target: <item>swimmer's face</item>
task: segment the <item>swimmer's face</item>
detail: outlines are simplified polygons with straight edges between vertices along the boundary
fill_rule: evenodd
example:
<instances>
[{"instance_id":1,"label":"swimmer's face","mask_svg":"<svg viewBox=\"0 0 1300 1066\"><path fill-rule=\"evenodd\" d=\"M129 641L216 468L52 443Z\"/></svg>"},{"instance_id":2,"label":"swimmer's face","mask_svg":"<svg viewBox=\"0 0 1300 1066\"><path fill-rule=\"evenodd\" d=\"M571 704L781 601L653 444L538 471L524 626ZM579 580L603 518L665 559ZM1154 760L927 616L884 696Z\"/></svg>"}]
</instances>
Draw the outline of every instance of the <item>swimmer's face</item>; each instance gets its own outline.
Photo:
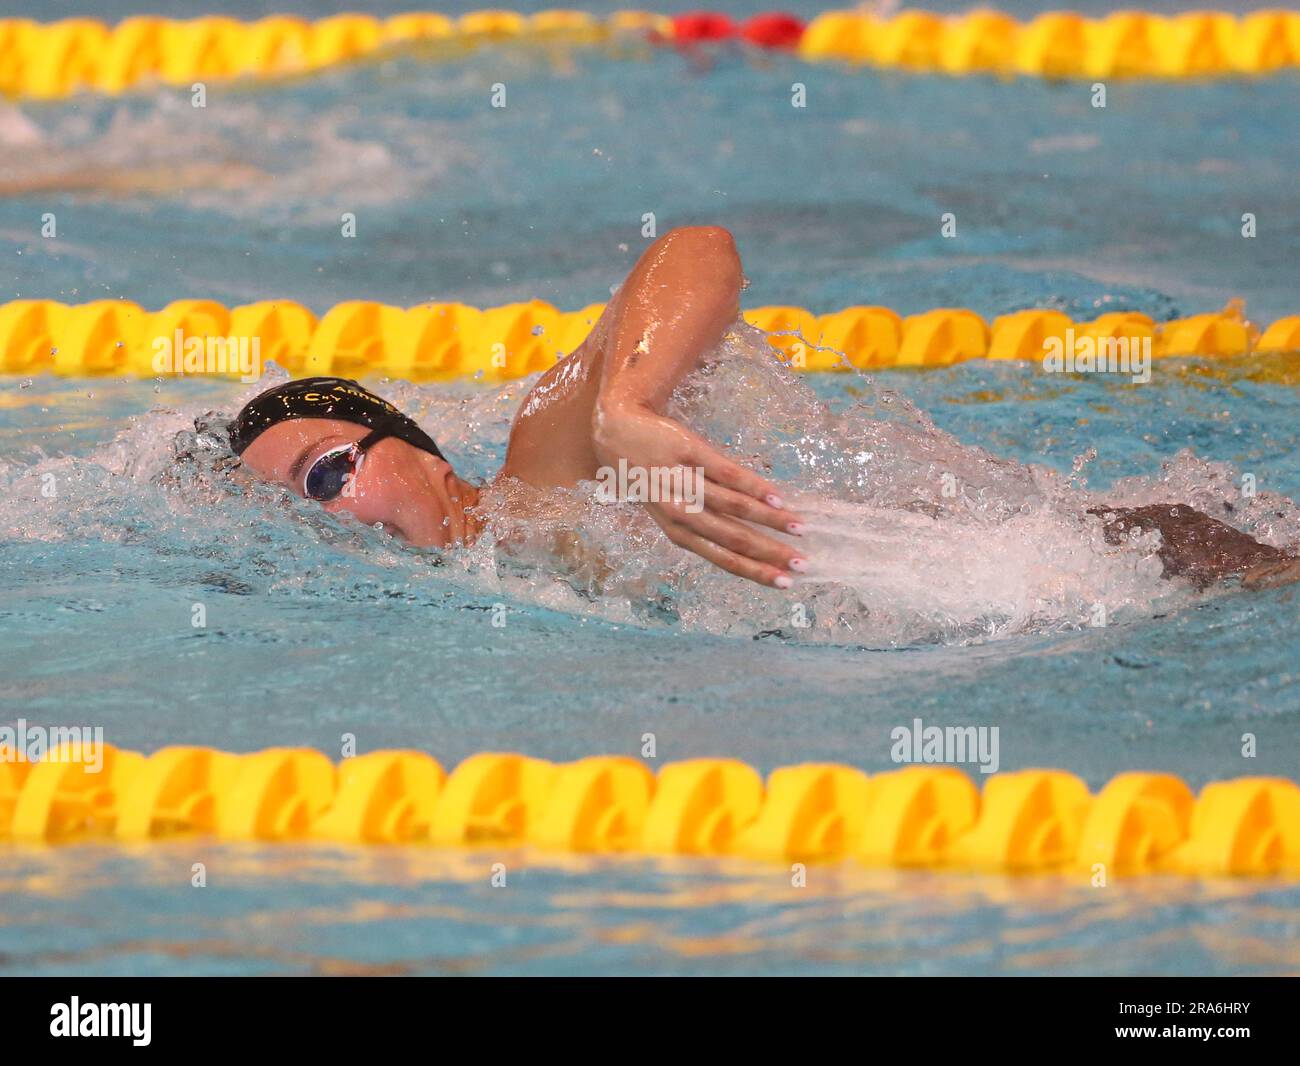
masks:
<instances>
[{"instance_id":1,"label":"swimmer's face","mask_svg":"<svg viewBox=\"0 0 1300 1066\"><path fill-rule=\"evenodd\" d=\"M291 419L267 428L242 452L243 463L264 479L280 484L301 496L312 498L339 493L321 504L328 512L348 511L370 526L380 522L386 530L417 546L445 547L452 542L469 540L465 507L471 503L474 490L458 478L446 461L392 436L368 448L345 490L342 475L351 468L340 456L349 444L356 444L370 433L369 428L350 422L322 419ZM335 459L319 462L332 454Z\"/></svg>"}]
</instances>

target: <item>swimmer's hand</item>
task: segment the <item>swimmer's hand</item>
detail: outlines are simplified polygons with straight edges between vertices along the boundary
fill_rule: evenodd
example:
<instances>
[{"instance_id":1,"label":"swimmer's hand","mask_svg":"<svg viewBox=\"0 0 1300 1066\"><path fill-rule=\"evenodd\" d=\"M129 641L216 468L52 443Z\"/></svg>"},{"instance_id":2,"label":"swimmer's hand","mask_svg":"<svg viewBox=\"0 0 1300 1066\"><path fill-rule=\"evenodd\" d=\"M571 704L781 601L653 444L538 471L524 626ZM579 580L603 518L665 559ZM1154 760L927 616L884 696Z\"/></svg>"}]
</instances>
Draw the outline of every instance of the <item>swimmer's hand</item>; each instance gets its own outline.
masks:
<instances>
[{"instance_id":1,"label":"swimmer's hand","mask_svg":"<svg viewBox=\"0 0 1300 1066\"><path fill-rule=\"evenodd\" d=\"M770 587L791 588L792 574L804 571L808 565L799 551L754 529L749 523L797 535L801 530L802 517L786 508L774 485L726 456L709 441L678 422L637 403L612 408L599 404L593 420L593 440L601 466L616 474L622 460L629 474L638 467L656 485L670 484L683 490L669 494L673 497L643 504L670 541L732 574Z\"/></svg>"}]
</instances>

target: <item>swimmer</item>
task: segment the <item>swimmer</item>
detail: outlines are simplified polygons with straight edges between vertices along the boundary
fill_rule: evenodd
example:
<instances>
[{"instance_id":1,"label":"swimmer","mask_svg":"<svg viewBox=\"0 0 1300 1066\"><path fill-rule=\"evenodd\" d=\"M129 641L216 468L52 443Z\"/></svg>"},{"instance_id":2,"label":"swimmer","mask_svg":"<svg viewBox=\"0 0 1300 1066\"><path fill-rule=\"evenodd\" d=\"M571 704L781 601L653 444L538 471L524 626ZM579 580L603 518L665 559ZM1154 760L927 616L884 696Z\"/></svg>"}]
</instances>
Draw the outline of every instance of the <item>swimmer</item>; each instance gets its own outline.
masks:
<instances>
[{"instance_id":1,"label":"swimmer","mask_svg":"<svg viewBox=\"0 0 1300 1066\"><path fill-rule=\"evenodd\" d=\"M804 552L764 530L800 537L803 519L782 500L779 487L728 457L716 445L664 413L673 390L715 347L738 317L743 273L731 234L717 226L675 229L649 246L584 342L537 381L515 416L498 484L514 480L541 491L574 487L622 464L654 475L680 469L703 471L702 507L692 507L680 496L642 504L671 542L734 575L783 590L810 567ZM355 382L334 378L309 378L281 385L251 400L230 425L231 446L255 474L323 505L328 512L348 511L367 524L378 524L415 546L472 544L493 516L480 507L481 489L460 478L432 439L411 419ZM1108 542L1118 544L1137 532L1159 529L1165 577L1183 577L1200 587L1234 576L1253 588L1300 580L1300 561L1187 506L1175 503L1135 509L1097 509Z\"/></svg>"},{"instance_id":2,"label":"swimmer","mask_svg":"<svg viewBox=\"0 0 1300 1066\"><path fill-rule=\"evenodd\" d=\"M676 386L722 338L739 314L742 266L730 233L715 227L689 227L670 231L647 249L583 343L536 382L515 417L499 482L513 478L542 491L569 487L597 478L599 469L639 469L653 476L679 468L702 472L701 508L680 496L642 504L670 541L735 575L775 588L789 588L809 564L797 549L762 532L765 528L799 536L801 516L786 506L774 484L734 461L708 440L662 412ZM290 382L253 399L231 424L231 446L253 473L321 503L330 512L349 511L366 524L378 523L415 546L440 546L473 543L490 517L479 510L480 489L458 477L435 443L413 421L354 382L319 378Z\"/></svg>"}]
</instances>

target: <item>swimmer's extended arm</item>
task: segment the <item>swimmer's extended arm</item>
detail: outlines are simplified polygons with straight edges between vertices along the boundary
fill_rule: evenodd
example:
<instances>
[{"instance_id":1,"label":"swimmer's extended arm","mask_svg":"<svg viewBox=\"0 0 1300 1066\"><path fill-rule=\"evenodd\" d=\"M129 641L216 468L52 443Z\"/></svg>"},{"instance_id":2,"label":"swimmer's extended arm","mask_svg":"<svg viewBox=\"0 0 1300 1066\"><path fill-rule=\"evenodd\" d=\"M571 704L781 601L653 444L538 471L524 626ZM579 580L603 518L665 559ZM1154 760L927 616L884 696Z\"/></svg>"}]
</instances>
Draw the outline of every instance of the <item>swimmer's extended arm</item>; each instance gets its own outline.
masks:
<instances>
[{"instance_id":1,"label":"swimmer's extended arm","mask_svg":"<svg viewBox=\"0 0 1300 1066\"><path fill-rule=\"evenodd\" d=\"M737 316L743 274L730 233L715 227L676 228L646 250L583 344L540 378L515 417L502 475L542 489L572 486L598 477L601 467L617 470L620 459L653 477L682 467L704 470L703 509L694 514L679 502L644 504L671 541L732 573L765 584L784 588L801 565L798 552L745 523L798 533L799 515L784 509L773 485L728 458L708 441L662 413L675 387L721 339Z\"/></svg>"},{"instance_id":2,"label":"swimmer's extended arm","mask_svg":"<svg viewBox=\"0 0 1300 1066\"><path fill-rule=\"evenodd\" d=\"M720 340L739 314L739 295L743 279L740 260L730 233L718 227L693 227L673 231L656 241L643 255L607 310L598 393L592 411L592 440L600 463L615 468L620 460L652 472L679 467L704 471L703 509L693 514L681 501L645 504L669 539L731 573L767 585L789 587L789 572L802 567L798 552L753 528L752 523L788 532L798 532L799 515L785 509L774 485L732 460L703 437L662 413L675 387Z\"/></svg>"}]
</instances>

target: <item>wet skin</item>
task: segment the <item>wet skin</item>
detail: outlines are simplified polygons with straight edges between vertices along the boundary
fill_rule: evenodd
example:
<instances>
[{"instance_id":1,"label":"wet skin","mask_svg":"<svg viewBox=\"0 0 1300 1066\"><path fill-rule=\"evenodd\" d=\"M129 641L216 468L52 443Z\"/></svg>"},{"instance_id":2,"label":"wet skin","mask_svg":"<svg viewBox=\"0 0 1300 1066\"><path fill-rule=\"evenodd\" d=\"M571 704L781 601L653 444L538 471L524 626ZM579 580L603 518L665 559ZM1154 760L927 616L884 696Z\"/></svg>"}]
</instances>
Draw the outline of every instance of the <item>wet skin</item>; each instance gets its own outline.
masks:
<instances>
[{"instance_id":1,"label":"wet skin","mask_svg":"<svg viewBox=\"0 0 1300 1066\"><path fill-rule=\"evenodd\" d=\"M514 421L500 479L516 478L538 489L566 488L596 477L599 467L688 468L705 470L704 510L694 514L676 502L642 504L673 542L737 576L786 589L809 565L801 552L760 532L763 526L797 536L802 531L801 516L785 508L774 485L733 461L707 440L662 413L674 388L721 339L738 314L743 274L731 235L715 226L673 230L648 248L580 347L541 377L526 397ZM322 505L328 512L349 511L368 524L378 523L414 545L442 547L475 540L486 517L478 512L479 489L458 478L448 463L401 440L388 437L367 453L347 494ZM1300 561L1185 505L1163 504L1134 509L1098 507L1109 543L1122 543L1135 528L1160 530L1163 542L1159 552L1167 577L1182 577L1201 587L1238 575L1247 587L1268 587L1300 580ZM333 447L363 439L369 429L348 422L298 418L272 427L247 447L242 460L258 474L305 496L304 477L314 461Z\"/></svg>"},{"instance_id":2,"label":"wet skin","mask_svg":"<svg viewBox=\"0 0 1300 1066\"><path fill-rule=\"evenodd\" d=\"M797 536L802 530L800 515L785 508L774 485L731 459L709 441L662 413L675 387L714 348L737 317L743 275L731 234L712 226L673 230L647 249L581 346L544 375L530 391L513 422L505 463L497 479L517 479L539 489L567 488L596 477L601 466L617 469L620 462L649 471L683 467L704 472L702 511L673 500L641 504L673 543L738 576L772 587L790 588L793 575L808 570L801 552L759 530L766 527ZM457 477L448 463L405 442L388 437L366 454L347 493L323 505L329 512L349 511L368 524L378 523L414 545L437 546L474 541L486 517L476 512L480 491ZM304 480L313 463L333 447L361 440L369 431L352 423L315 419L294 419L274 426L256 438L243 453L243 462L260 476L307 496Z\"/></svg>"},{"instance_id":3,"label":"wet skin","mask_svg":"<svg viewBox=\"0 0 1300 1066\"><path fill-rule=\"evenodd\" d=\"M457 542L468 543L477 535L478 526L472 509L479 497L479 489L459 479L447 462L396 438L386 438L368 450L358 467L349 493L321 505L330 513L348 511L367 524L381 523L388 531L415 545L441 547ZM271 427L256 438L243 453L243 462L260 476L305 496L304 480L314 461L339 446L361 441L371 430L355 423L324 419L293 419Z\"/></svg>"},{"instance_id":4,"label":"wet skin","mask_svg":"<svg viewBox=\"0 0 1300 1066\"><path fill-rule=\"evenodd\" d=\"M1189 506L1180 504L1158 504L1134 508L1093 508L1088 512L1102 517L1107 543L1120 544L1135 533L1156 529L1161 535L1161 545L1158 551L1166 578L1183 577L1202 589L1218 581L1240 576L1247 587L1261 588L1284 584L1300 579L1296 556L1281 549L1260 543L1249 536Z\"/></svg>"}]
</instances>

